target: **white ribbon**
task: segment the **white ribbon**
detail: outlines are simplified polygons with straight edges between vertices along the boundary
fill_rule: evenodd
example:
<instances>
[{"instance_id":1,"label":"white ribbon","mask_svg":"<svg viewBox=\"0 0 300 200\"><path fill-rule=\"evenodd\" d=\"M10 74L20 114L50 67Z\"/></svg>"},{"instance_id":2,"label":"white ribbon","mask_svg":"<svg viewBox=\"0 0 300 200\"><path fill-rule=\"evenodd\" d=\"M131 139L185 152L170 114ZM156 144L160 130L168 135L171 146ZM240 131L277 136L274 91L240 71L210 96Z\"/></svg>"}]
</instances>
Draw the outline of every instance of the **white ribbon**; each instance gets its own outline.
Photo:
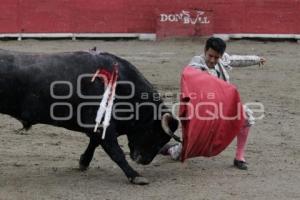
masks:
<instances>
[{"instance_id":1,"label":"white ribbon","mask_svg":"<svg viewBox=\"0 0 300 200\"><path fill-rule=\"evenodd\" d=\"M117 79L118 73L117 75L117 70L115 69L107 87L105 91L102 99L98 109L97 114L95 121L96 123L94 128L94 132L96 132L98 128L99 124L101 124L101 122L104 115L104 119L102 124L103 126L102 139L105 139L106 131L108 127L110 124L112 109L113 104L115 97L115 92L117 83Z\"/></svg>"}]
</instances>

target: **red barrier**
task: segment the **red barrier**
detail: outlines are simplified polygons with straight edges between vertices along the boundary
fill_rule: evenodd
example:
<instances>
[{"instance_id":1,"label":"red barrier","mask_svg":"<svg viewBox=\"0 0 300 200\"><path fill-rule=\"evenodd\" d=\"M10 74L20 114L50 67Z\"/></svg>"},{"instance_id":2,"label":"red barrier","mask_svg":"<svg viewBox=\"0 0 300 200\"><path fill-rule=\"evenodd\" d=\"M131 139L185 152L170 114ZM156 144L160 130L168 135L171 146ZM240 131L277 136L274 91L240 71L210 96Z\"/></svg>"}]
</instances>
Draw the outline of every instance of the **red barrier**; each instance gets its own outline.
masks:
<instances>
[{"instance_id":1,"label":"red barrier","mask_svg":"<svg viewBox=\"0 0 300 200\"><path fill-rule=\"evenodd\" d=\"M15 33L20 31L19 15L18 8L18 4L16 0L1 0L0 9L0 33Z\"/></svg>"},{"instance_id":2,"label":"red barrier","mask_svg":"<svg viewBox=\"0 0 300 200\"><path fill-rule=\"evenodd\" d=\"M45 0L1 0L0 9L0 33L157 33L161 37L173 35L209 35L213 33L254 33L277 34L300 34L300 0L270 0L266 1L256 0L249 1L243 0L233 0L229 1L223 0L198 1L192 0L177 0L179 1L167 0L161 1L155 0L151 1L145 0L116 0L112 1L104 0L53 0L49 1ZM199 11L204 11L210 19L210 23L205 24L199 20L195 25L182 24L182 21L177 23L169 21L164 23L162 19L162 14L166 14L175 13L179 14L184 11L194 12L193 17Z\"/></svg>"}]
</instances>

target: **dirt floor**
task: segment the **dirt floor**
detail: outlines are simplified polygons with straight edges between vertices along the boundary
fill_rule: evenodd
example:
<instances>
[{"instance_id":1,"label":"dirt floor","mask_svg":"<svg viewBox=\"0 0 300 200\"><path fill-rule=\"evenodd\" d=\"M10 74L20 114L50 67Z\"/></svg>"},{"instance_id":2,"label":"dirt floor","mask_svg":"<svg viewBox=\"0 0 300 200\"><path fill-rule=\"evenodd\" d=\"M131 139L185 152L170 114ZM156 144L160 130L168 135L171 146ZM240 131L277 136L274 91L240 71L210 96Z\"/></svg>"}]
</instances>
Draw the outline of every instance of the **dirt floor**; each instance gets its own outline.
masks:
<instances>
[{"instance_id":1,"label":"dirt floor","mask_svg":"<svg viewBox=\"0 0 300 200\"><path fill-rule=\"evenodd\" d=\"M131 199L135 200L144 199L154 200L163 199L179 200L202 199L300 199L300 89L300 44L293 42L271 42L239 40L228 42L228 53L247 54L255 54L263 56L268 60L266 64L262 69L257 66L235 69L230 72L232 82L238 86L244 102L261 102L265 107L265 117L257 122L251 131L246 154L249 165L249 171L241 171L232 167L234 152L235 142L221 154L212 158L197 158L188 160L184 163L175 162L166 157L157 156L149 166L141 166L130 161L131 165L152 182L146 186L138 186L129 184L126 177L116 164L111 161L101 148L98 148L89 171L81 172L77 169L79 156L87 146L88 140L84 134L45 125L36 125L30 130L26 132L15 131L22 127L18 121L6 115L0 115L0 200L31 199L99 199L104 200ZM130 41L101 41L97 40L77 41L66 40L40 41L33 40L15 41L1 41L0 45L2 49L37 52L52 52L86 50L95 46L100 50L114 53L132 62L162 93L169 92L176 94L178 90L180 74L182 67L187 64L191 57L201 52L204 46L203 40L177 40L156 42ZM125 138L119 138L126 154L128 155L127 143ZM173 97L165 101L177 101Z\"/></svg>"}]
</instances>

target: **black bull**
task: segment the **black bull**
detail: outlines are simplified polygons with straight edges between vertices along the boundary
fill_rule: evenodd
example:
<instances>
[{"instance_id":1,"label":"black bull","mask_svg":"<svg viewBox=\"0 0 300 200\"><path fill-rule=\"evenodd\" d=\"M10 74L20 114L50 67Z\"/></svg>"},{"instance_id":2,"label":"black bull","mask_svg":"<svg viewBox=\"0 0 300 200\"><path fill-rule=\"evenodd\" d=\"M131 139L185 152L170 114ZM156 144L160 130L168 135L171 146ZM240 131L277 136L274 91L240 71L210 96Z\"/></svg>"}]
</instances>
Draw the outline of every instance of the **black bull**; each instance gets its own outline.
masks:
<instances>
[{"instance_id":1,"label":"black bull","mask_svg":"<svg viewBox=\"0 0 300 200\"><path fill-rule=\"evenodd\" d=\"M85 52L56 53L52 54L25 53L0 50L0 113L7 114L19 120L23 125L25 129L29 129L32 125L39 123L47 124L85 133L90 139L87 149L81 156L79 161L80 169L84 170L88 168L96 148L100 145L113 161L117 163L132 183L139 184L146 184L147 180L140 175L129 165L122 150L118 144L117 137L126 133L131 158L141 164L149 164L161 149L170 139L173 132L177 129L178 121L170 115L161 99L157 98L157 92L153 87L135 67L125 60L107 53ZM97 132L93 132L96 114L105 88L102 80L98 79L91 83L92 75L99 69L105 69L111 72L116 63L119 73L116 95L112 112L112 117L104 140L101 139L102 130L101 126Z\"/></svg>"}]
</instances>

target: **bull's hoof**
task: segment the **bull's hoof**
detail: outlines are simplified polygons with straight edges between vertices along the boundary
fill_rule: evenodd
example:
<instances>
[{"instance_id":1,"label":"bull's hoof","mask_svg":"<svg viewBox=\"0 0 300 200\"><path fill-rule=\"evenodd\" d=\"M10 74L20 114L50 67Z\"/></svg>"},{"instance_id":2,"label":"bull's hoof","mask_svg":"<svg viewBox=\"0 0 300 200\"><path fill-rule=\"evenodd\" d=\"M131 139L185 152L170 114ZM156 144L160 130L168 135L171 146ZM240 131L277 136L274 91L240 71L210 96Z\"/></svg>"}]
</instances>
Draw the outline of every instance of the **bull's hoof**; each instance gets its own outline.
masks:
<instances>
[{"instance_id":1,"label":"bull's hoof","mask_svg":"<svg viewBox=\"0 0 300 200\"><path fill-rule=\"evenodd\" d=\"M133 184L140 185L148 185L149 183L149 182L146 178L141 176L136 176L138 177L135 177L131 179L130 178L130 182Z\"/></svg>"},{"instance_id":2,"label":"bull's hoof","mask_svg":"<svg viewBox=\"0 0 300 200\"><path fill-rule=\"evenodd\" d=\"M90 167L79 163L79 170L81 171L85 171Z\"/></svg>"},{"instance_id":3,"label":"bull's hoof","mask_svg":"<svg viewBox=\"0 0 300 200\"><path fill-rule=\"evenodd\" d=\"M81 171L85 171L89 168L89 164L85 164L83 154L80 158L79 163L79 170Z\"/></svg>"}]
</instances>

